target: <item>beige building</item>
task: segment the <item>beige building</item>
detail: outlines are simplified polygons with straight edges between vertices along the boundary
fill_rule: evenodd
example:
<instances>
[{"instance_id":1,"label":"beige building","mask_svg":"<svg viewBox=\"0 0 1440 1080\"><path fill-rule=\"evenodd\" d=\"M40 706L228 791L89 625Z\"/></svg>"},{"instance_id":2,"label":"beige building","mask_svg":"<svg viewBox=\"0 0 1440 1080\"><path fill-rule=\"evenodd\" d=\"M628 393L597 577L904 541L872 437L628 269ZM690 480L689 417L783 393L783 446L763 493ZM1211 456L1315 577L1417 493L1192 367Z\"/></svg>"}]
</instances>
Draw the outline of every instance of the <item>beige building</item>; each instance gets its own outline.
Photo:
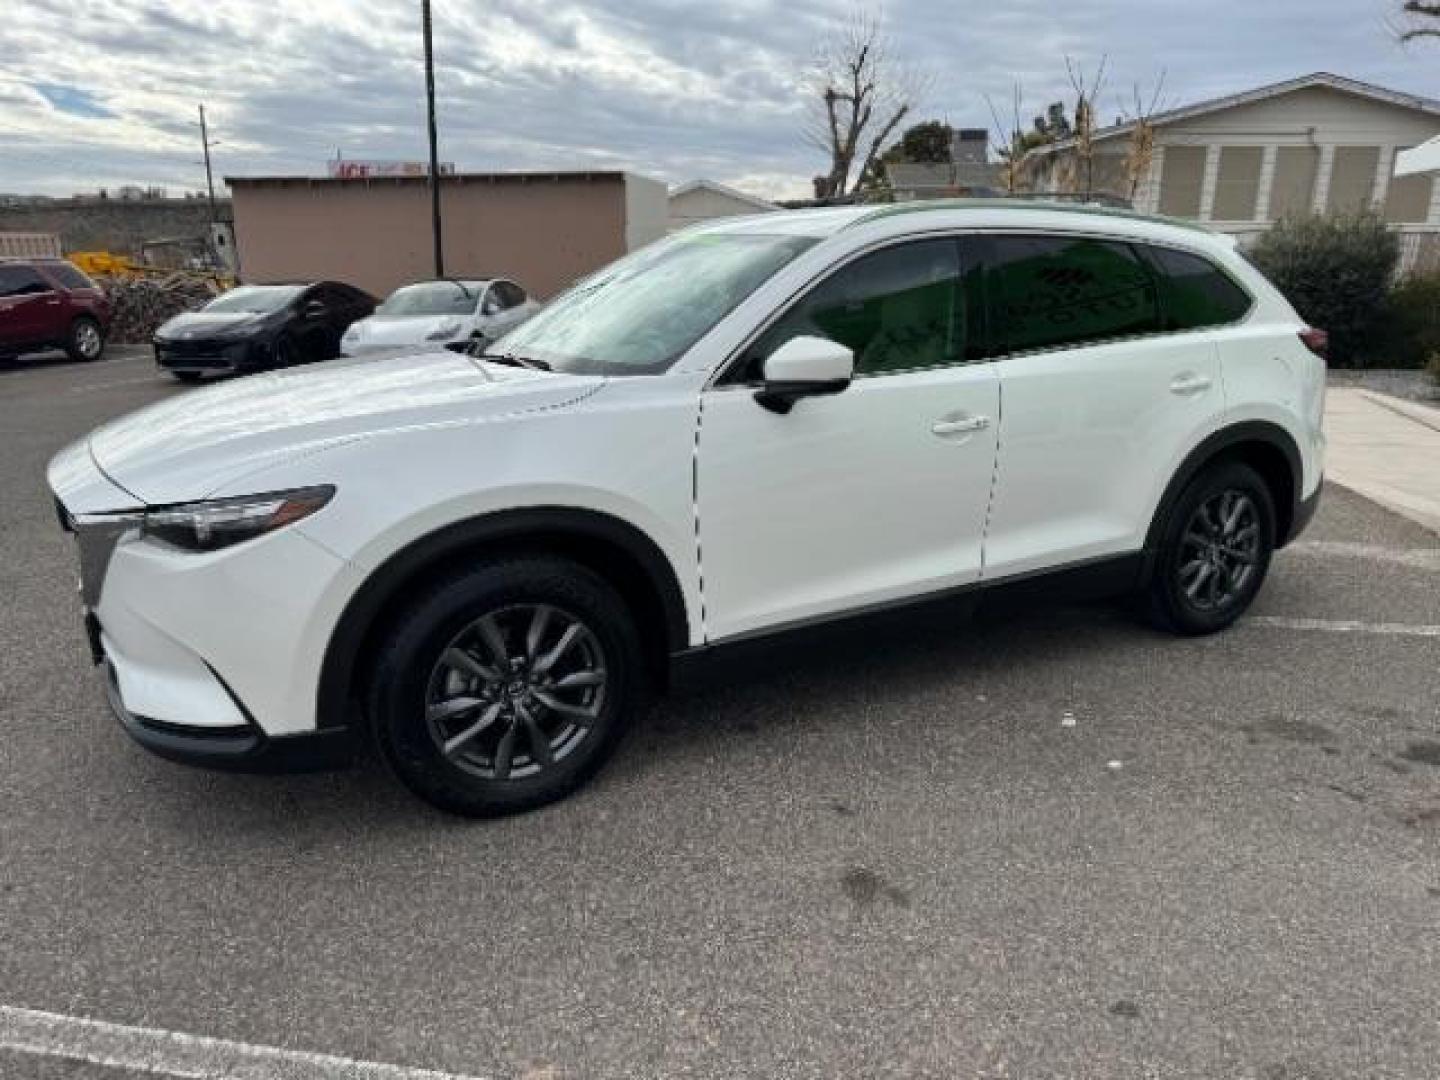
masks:
<instances>
[{"instance_id":1,"label":"beige building","mask_svg":"<svg viewBox=\"0 0 1440 1080\"><path fill-rule=\"evenodd\" d=\"M678 186L670 191L668 199L668 231L672 232L699 222L777 210L776 205L716 182L707 180L694 180Z\"/></svg>"},{"instance_id":2,"label":"beige building","mask_svg":"<svg viewBox=\"0 0 1440 1080\"><path fill-rule=\"evenodd\" d=\"M1203 221L1213 229L1251 239L1287 213L1372 208L1382 213L1402 237L1402 267L1412 264L1423 248L1440 242L1440 186L1432 175L1395 176L1396 154L1440 135L1440 102L1329 74L1320 73L1173 110L1154 116L1155 146L1150 167L1133 176L1126 165L1135 125L1122 124L1096 132L1091 190L1130 199L1136 209ZM1025 183L1033 191L1074 191L1085 187L1072 142L1066 141L1032 151L1023 162Z\"/></svg>"},{"instance_id":3,"label":"beige building","mask_svg":"<svg viewBox=\"0 0 1440 1080\"><path fill-rule=\"evenodd\" d=\"M635 174L618 172L464 173L441 177L444 258L447 275L461 277L508 276L542 299L618 257L664 235L667 221L666 187L658 182ZM433 276L429 192L426 177L352 178L346 177L226 177L233 194L236 245L243 279L255 283L329 278L346 281L381 297L401 284Z\"/></svg>"}]
</instances>

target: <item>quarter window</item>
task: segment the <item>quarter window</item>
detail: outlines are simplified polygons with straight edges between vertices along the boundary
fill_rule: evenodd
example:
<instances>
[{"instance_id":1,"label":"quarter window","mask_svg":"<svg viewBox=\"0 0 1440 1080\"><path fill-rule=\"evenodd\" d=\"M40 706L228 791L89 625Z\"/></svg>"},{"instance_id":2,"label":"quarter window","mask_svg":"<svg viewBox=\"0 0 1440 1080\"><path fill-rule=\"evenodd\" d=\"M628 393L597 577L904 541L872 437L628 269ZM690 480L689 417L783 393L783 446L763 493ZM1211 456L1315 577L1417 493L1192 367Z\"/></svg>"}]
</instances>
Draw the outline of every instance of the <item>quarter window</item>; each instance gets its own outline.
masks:
<instances>
[{"instance_id":1,"label":"quarter window","mask_svg":"<svg viewBox=\"0 0 1440 1080\"><path fill-rule=\"evenodd\" d=\"M837 341L854 351L856 374L875 375L947 365L962 360L966 323L961 283L959 248L953 239L917 242L880 250L844 266L803 298L758 340L743 371L743 381L759 381L763 358L796 336L817 336Z\"/></svg>"},{"instance_id":2,"label":"quarter window","mask_svg":"<svg viewBox=\"0 0 1440 1080\"><path fill-rule=\"evenodd\" d=\"M59 282L64 288L72 290L81 289L96 289L95 283L76 267L67 262L55 262L46 264L46 270L52 279Z\"/></svg>"},{"instance_id":3,"label":"quarter window","mask_svg":"<svg viewBox=\"0 0 1440 1080\"><path fill-rule=\"evenodd\" d=\"M1163 330L1182 331L1233 323L1243 317L1251 305L1250 297L1220 269L1203 257L1169 248L1145 247L1144 251L1156 271L1159 287Z\"/></svg>"},{"instance_id":4,"label":"quarter window","mask_svg":"<svg viewBox=\"0 0 1440 1080\"><path fill-rule=\"evenodd\" d=\"M1015 351L1071 346L1158 331L1159 323L1154 283L1149 272L1128 245L1106 240L1052 236L995 236L989 242L987 289L992 336Z\"/></svg>"}]
</instances>

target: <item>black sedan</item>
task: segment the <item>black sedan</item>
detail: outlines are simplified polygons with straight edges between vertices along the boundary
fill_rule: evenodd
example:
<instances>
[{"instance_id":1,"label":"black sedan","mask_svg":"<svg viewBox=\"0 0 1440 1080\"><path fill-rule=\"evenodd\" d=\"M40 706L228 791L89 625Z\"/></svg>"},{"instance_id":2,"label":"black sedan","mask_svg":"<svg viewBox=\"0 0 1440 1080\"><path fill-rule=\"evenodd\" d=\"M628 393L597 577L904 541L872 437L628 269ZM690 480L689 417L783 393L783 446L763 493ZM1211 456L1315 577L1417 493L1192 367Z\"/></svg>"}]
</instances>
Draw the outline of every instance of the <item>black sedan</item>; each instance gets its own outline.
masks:
<instances>
[{"instance_id":1,"label":"black sedan","mask_svg":"<svg viewBox=\"0 0 1440 1080\"><path fill-rule=\"evenodd\" d=\"M371 314L376 306L374 298L354 287L336 281L307 284L243 285L220 295L200 309L175 316L158 328L153 339L157 364L183 382L195 382L208 373L240 373L338 357L341 336L352 323Z\"/></svg>"}]
</instances>

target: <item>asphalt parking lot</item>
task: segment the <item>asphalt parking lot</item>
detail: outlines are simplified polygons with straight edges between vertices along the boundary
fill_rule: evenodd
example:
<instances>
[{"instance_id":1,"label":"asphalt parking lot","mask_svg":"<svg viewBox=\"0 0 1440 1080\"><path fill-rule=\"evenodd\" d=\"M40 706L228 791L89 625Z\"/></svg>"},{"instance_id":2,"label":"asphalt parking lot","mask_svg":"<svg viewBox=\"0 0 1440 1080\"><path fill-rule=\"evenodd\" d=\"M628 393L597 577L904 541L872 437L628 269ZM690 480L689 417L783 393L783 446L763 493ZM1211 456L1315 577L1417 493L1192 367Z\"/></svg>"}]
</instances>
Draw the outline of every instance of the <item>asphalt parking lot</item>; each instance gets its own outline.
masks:
<instances>
[{"instance_id":1,"label":"asphalt parking lot","mask_svg":"<svg viewBox=\"0 0 1440 1080\"><path fill-rule=\"evenodd\" d=\"M897 634L671 702L640 725L602 776L578 797L533 815L483 824L446 818L404 794L375 766L332 775L273 778L214 775L155 760L130 743L106 713L79 628L71 552L42 482L49 455L102 420L180 389L137 354L90 366L40 361L1 367L0 546L0 1048L0 1076L115 1078L159 1074L79 1040L71 1061L4 1036L18 1009L475 1077L1245 1077L1274 1080L1440 1076L1440 538L1331 486L1311 531L1278 559L1254 616L1221 637L1187 641L1158 636L1111 607L1042 609L1001 620ZM254 1076L383 1075L324 1070L328 1058L256 1059Z\"/></svg>"}]
</instances>

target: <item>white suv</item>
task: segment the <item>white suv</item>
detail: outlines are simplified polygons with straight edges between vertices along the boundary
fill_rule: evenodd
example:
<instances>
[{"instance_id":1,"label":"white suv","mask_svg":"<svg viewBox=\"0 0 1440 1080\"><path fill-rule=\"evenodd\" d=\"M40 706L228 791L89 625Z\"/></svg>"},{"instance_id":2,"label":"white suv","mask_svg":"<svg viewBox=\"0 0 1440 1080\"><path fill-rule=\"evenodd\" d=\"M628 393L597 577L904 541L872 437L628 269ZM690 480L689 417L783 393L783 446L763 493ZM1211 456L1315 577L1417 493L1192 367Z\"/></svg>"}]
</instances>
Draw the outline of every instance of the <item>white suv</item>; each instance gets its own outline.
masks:
<instances>
[{"instance_id":1,"label":"white suv","mask_svg":"<svg viewBox=\"0 0 1440 1080\"><path fill-rule=\"evenodd\" d=\"M1218 631L1244 612L1261 586L1273 549L1293 538L1313 514L1322 478L1323 333L1311 329L1228 241L1186 224L1058 205L966 202L777 213L697 227L643 249L577 285L478 359L462 355L342 364L254 377L165 401L103 427L56 457L48 477L80 550L86 620L114 710L135 739L164 756L230 768L294 767L345 756L363 737L419 795L449 810L480 815L530 808L570 792L604 761L646 687L662 687L735 644L923 601L963 598L1046 574L1145 597L1156 620L1181 634Z\"/></svg>"}]
</instances>

